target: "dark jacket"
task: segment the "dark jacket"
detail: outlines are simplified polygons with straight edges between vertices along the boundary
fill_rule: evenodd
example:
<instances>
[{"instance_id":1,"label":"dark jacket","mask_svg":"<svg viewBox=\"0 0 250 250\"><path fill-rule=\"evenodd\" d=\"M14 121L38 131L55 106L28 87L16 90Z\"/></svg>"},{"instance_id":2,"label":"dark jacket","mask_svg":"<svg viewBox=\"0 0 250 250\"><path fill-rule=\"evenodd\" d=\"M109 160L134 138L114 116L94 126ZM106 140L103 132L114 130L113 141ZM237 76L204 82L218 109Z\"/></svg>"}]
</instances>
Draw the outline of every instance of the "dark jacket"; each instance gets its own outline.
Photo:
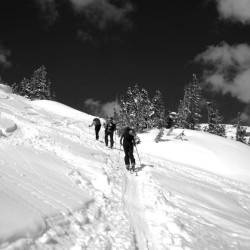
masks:
<instances>
[{"instance_id":1,"label":"dark jacket","mask_svg":"<svg viewBox=\"0 0 250 250\"><path fill-rule=\"evenodd\" d=\"M92 127L93 125L96 126L101 126L101 122L99 118L94 118L92 124L88 127Z\"/></svg>"},{"instance_id":2,"label":"dark jacket","mask_svg":"<svg viewBox=\"0 0 250 250\"><path fill-rule=\"evenodd\" d=\"M131 129L128 127L126 127L123 132L120 139L120 144L124 146L124 147L129 146L134 146L135 144L135 135L131 135L129 132Z\"/></svg>"},{"instance_id":3,"label":"dark jacket","mask_svg":"<svg viewBox=\"0 0 250 250\"><path fill-rule=\"evenodd\" d=\"M107 122L107 124L105 126L105 133L113 133L116 129L116 124L112 121L111 121Z\"/></svg>"},{"instance_id":4,"label":"dark jacket","mask_svg":"<svg viewBox=\"0 0 250 250\"><path fill-rule=\"evenodd\" d=\"M95 127L97 125L101 125L101 122L99 118L94 118L93 120Z\"/></svg>"},{"instance_id":5,"label":"dark jacket","mask_svg":"<svg viewBox=\"0 0 250 250\"><path fill-rule=\"evenodd\" d=\"M171 117L169 116L167 119L166 124L166 128L168 128L168 129L174 126L175 122L175 120Z\"/></svg>"}]
</instances>

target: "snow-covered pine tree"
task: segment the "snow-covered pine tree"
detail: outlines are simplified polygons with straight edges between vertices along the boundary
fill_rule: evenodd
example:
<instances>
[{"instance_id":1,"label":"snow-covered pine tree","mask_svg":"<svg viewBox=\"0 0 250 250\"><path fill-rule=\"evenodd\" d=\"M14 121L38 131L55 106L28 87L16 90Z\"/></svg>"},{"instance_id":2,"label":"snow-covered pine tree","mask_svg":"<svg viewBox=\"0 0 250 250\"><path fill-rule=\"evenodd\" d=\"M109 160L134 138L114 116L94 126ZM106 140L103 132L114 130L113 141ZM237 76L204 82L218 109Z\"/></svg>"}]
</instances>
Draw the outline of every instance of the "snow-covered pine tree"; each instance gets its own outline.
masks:
<instances>
[{"instance_id":1,"label":"snow-covered pine tree","mask_svg":"<svg viewBox=\"0 0 250 250\"><path fill-rule=\"evenodd\" d=\"M193 77L192 82L187 85L184 90L184 96L182 100L180 102L178 109L178 117L177 124L181 127L183 128L196 129L199 121L201 117L201 103L202 99L201 92L201 88L195 74L193 74Z\"/></svg>"},{"instance_id":2,"label":"snow-covered pine tree","mask_svg":"<svg viewBox=\"0 0 250 250\"><path fill-rule=\"evenodd\" d=\"M162 138L164 134L164 127L161 127L159 130L159 131L155 138L155 142L158 143Z\"/></svg>"},{"instance_id":3,"label":"snow-covered pine tree","mask_svg":"<svg viewBox=\"0 0 250 250\"><path fill-rule=\"evenodd\" d=\"M20 84L16 83L12 83L14 84L11 84L11 86L13 93L21 95L24 95L22 94L21 93L21 89Z\"/></svg>"},{"instance_id":4,"label":"snow-covered pine tree","mask_svg":"<svg viewBox=\"0 0 250 250\"><path fill-rule=\"evenodd\" d=\"M133 87L129 87L125 95L121 97L120 102L120 119L119 119L122 127L127 126L134 127L137 131L141 131L145 129L150 127L152 122L151 120L152 110L152 104L149 98L149 96L147 90L143 89L139 89L138 85L134 85Z\"/></svg>"},{"instance_id":5,"label":"snow-covered pine tree","mask_svg":"<svg viewBox=\"0 0 250 250\"><path fill-rule=\"evenodd\" d=\"M208 128L205 130L208 132L217 135L225 137L226 136L225 127L222 123L223 119L223 118L220 114L218 109L216 108L214 103L210 102L207 102L208 121Z\"/></svg>"},{"instance_id":6,"label":"snow-covered pine tree","mask_svg":"<svg viewBox=\"0 0 250 250\"><path fill-rule=\"evenodd\" d=\"M236 130L236 141L243 142L241 143L246 143L246 129L242 126L241 125L241 113L238 113L238 118L237 118L238 120Z\"/></svg>"},{"instance_id":7,"label":"snow-covered pine tree","mask_svg":"<svg viewBox=\"0 0 250 250\"><path fill-rule=\"evenodd\" d=\"M188 117L189 119L190 113L190 97L191 95L190 84L186 86L185 85L184 92L184 96L182 100L180 100L180 103L178 109L178 114L177 125L182 128L189 128Z\"/></svg>"},{"instance_id":8,"label":"snow-covered pine tree","mask_svg":"<svg viewBox=\"0 0 250 250\"><path fill-rule=\"evenodd\" d=\"M31 95L31 99L52 99L51 88L51 82L48 78L47 80L47 71L45 66L43 65L36 70L35 70L31 78L31 84L33 89L32 90Z\"/></svg>"},{"instance_id":9,"label":"snow-covered pine tree","mask_svg":"<svg viewBox=\"0 0 250 250\"><path fill-rule=\"evenodd\" d=\"M13 93L14 93L24 96L28 98L30 98L30 95L29 95L32 90L32 88L30 80L26 78L25 78L18 84L19 83L14 83L11 85Z\"/></svg>"},{"instance_id":10,"label":"snow-covered pine tree","mask_svg":"<svg viewBox=\"0 0 250 250\"><path fill-rule=\"evenodd\" d=\"M118 108L114 108L113 111L113 117L114 121L116 124L116 129L117 131L119 136L120 136L122 131L121 132L122 128L121 124L122 124L120 115L120 111L118 110L116 109Z\"/></svg>"},{"instance_id":11,"label":"snow-covered pine tree","mask_svg":"<svg viewBox=\"0 0 250 250\"><path fill-rule=\"evenodd\" d=\"M153 106L151 101L147 90L143 88L139 91L139 94L137 98L137 112L138 110L137 117L138 125L138 130L142 130L150 128L154 127L153 126Z\"/></svg>"},{"instance_id":12,"label":"snow-covered pine tree","mask_svg":"<svg viewBox=\"0 0 250 250\"><path fill-rule=\"evenodd\" d=\"M160 128L164 127L166 120L166 111L163 99L162 94L159 90L156 90L154 97L152 98L153 112L153 126L159 128Z\"/></svg>"},{"instance_id":13,"label":"snow-covered pine tree","mask_svg":"<svg viewBox=\"0 0 250 250\"><path fill-rule=\"evenodd\" d=\"M134 122L136 115L136 107L134 99L134 93L132 93L136 90L129 87L128 87L126 94L121 97L119 103L120 107L120 111L119 120L122 127L129 126L134 126ZM137 87L136 85L134 88Z\"/></svg>"},{"instance_id":14,"label":"snow-covered pine tree","mask_svg":"<svg viewBox=\"0 0 250 250\"><path fill-rule=\"evenodd\" d=\"M34 87L31 82L30 79L25 78L21 81L20 85L21 89L20 87L20 94L26 97L31 99L31 93L33 93L33 89Z\"/></svg>"},{"instance_id":15,"label":"snow-covered pine tree","mask_svg":"<svg viewBox=\"0 0 250 250\"><path fill-rule=\"evenodd\" d=\"M116 123L120 122L119 121L119 113L117 109L115 107L113 110L113 118Z\"/></svg>"},{"instance_id":16,"label":"snow-covered pine tree","mask_svg":"<svg viewBox=\"0 0 250 250\"><path fill-rule=\"evenodd\" d=\"M26 78L23 79L19 84L15 83L12 86L13 92L21 95L31 99L46 99L50 100L55 99L55 94L52 90L51 86L51 82L47 77L47 72L45 66L41 66L41 67L34 71L34 72L30 79Z\"/></svg>"}]
</instances>

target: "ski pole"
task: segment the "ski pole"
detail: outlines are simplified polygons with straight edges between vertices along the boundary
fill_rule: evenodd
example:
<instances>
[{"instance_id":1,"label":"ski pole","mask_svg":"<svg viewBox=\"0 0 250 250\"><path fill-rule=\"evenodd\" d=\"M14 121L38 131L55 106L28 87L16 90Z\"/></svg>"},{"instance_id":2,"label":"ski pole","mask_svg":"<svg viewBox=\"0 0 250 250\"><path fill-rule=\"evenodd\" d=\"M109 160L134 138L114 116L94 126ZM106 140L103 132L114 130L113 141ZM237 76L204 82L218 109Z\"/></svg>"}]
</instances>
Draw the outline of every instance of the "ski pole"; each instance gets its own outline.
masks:
<instances>
[{"instance_id":1,"label":"ski pole","mask_svg":"<svg viewBox=\"0 0 250 250\"><path fill-rule=\"evenodd\" d=\"M135 146L136 150L139 161L140 165L142 165L141 162L139 155L138 149L137 148L135 144Z\"/></svg>"},{"instance_id":2,"label":"ski pole","mask_svg":"<svg viewBox=\"0 0 250 250\"><path fill-rule=\"evenodd\" d=\"M121 157L121 145L120 143L119 151L118 156L119 154L119 161Z\"/></svg>"}]
</instances>

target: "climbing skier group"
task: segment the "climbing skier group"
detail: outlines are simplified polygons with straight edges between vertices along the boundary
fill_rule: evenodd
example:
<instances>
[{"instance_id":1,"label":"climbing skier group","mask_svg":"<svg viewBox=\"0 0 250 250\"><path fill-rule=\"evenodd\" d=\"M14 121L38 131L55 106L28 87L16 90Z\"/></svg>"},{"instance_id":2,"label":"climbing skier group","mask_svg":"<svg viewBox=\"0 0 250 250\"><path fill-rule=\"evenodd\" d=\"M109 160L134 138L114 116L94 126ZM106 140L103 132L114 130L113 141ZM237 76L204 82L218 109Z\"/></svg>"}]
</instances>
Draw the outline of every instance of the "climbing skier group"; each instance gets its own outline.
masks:
<instances>
[{"instance_id":1,"label":"climbing skier group","mask_svg":"<svg viewBox=\"0 0 250 250\"><path fill-rule=\"evenodd\" d=\"M140 143L139 139L136 135L135 130L129 127L125 127L122 131L122 133L120 139L120 144L123 148L125 156L124 159L126 167L126 169L131 171L135 171L135 163L136 165L134 154L133 156L134 147L136 147L136 144ZM105 145L108 147L110 142L110 148L112 149L114 145L114 134L116 130L116 124L111 116L103 125L104 127L105 136L104 137L105 141ZM175 112L171 112L168 117L166 126L169 130L168 135L172 132L175 124L176 114ZM95 130L96 141L97 140L99 140L99 134L101 127L101 120L98 118L94 118L92 124L88 126L90 127L94 126Z\"/></svg>"},{"instance_id":2,"label":"climbing skier group","mask_svg":"<svg viewBox=\"0 0 250 250\"><path fill-rule=\"evenodd\" d=\"M137 143L139 143L139 139L136 135L135 130L129 127L125 127L121 135L120 140L120 144L123 148L125 155L124 159L127 171L128 170L135 171L135 158L133 154L133 150ZM111 149L112 149L114 145L114 135L116 131L116 124L111 116L104 124L103 123L105 136L104 135L105 142L105 144L108 148L109 144ZM96 140L99 140L99 134L101 127L101 120L98 118L94 118L92 124L88 126L90 127L94 126Z\"/></svg>"}]
</instances>

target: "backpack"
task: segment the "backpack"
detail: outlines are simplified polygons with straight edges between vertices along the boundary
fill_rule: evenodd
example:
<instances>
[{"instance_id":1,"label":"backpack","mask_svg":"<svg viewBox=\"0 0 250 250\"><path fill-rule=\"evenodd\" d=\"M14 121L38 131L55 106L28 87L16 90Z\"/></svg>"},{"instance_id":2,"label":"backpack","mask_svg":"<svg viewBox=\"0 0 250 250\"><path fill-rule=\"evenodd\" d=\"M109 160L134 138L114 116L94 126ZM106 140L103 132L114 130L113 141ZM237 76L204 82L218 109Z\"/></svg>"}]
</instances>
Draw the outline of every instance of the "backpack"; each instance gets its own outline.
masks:
<instances>
[{"instance_id":1,"label":"backpack","mask_svg":"<svg viewBox=\"0 0 250 250\"><path fill-rule=\"evenodd\" d=\"M94 118L93 121L95 124L96 125L101 125L100 119L96 118Z\"/></svg>"},{"instance_id":2,"label":"backpack","mask_svg":"<svg viewBox=\"0 0 250 250\"><path fill-rule=\"evenodd\" d=\"M116 125L112 122L108 122L106 126L106 130L105 128L106 132L114 132L116 128Z\"/></svg>"}]
</instances>

